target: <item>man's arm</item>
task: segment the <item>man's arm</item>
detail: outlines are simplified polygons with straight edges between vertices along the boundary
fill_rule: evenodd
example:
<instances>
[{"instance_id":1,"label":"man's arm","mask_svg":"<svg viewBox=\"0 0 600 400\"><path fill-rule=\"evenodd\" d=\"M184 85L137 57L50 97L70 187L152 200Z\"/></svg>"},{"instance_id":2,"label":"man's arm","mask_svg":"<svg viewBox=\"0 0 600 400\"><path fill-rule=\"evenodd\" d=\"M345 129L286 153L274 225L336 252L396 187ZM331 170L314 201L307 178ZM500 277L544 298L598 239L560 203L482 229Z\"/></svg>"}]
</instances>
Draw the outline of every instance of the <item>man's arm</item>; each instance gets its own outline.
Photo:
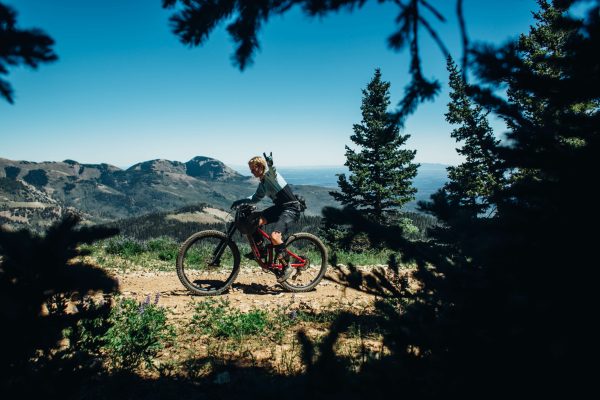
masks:
<instances>
[{"instance_id":1,"label":"man's arm","mask_svg":"<svg viewBox=\"0 0 600 400\"><path fill-rule=\"evenodd\" d=\"M261 182L258 187L256 191L253 195L246 198L240 199L233 202L231 208L237 207L238 206L242 204L255 203L259 202L265 195L265 189L263 183Z\"/></svg>"},{"instance_id":2,"label":"man's arm","mask_svg":"<svg viewBox=\"0 0 600 400\"><path fill-rule=\"evenodd\" d=\"M245 202L252 203L256 203L258 202L265 197L265 193L266 195L264 184L261 182L257 188L255 193L244 200L248 200Z\"/></svg>"}]
</instances>

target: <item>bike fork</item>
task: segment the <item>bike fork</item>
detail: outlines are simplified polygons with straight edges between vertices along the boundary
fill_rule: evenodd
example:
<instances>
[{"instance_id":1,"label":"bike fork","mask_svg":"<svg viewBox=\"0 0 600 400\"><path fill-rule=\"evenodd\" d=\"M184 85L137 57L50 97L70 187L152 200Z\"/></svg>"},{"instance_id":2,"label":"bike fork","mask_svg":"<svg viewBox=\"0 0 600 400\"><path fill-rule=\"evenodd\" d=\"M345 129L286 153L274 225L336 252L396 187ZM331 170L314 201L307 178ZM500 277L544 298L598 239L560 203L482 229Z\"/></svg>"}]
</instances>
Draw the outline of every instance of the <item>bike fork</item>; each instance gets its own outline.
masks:
<instances>
[{"instance_id":1,"label":"bike fork","mask_svg":"<svg viewBox=\"0 0 600 400\"><path fill-rule=\"evenodd\" d=\"M219 266L221 257L227 245L232 238L236 228L234 224L231 224L227 232L227 239L220 242L217 246L213 252L212 258L209 266Z\"/></svg>"}]
</instances>

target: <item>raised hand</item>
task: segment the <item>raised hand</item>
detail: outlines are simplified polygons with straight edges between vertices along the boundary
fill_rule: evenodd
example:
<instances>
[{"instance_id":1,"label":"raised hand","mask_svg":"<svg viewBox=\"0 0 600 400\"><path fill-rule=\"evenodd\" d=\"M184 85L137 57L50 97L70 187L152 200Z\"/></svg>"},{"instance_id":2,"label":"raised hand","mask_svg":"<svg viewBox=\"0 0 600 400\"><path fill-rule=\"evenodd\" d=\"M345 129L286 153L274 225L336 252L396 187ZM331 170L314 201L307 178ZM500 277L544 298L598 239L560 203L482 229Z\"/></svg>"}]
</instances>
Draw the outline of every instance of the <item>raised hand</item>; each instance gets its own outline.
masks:
<instances>
[{"instance_id":1,"label":"raised hand","mask_svg":"<svg viewBox=\"0 0 600 400\"><path fill-rule=\"evenodd\" d=\"M271 167L273 166L273 162L272 151L268 157L264 151L263 155L266 161L268 166Z\"/></svg>"}]
</instances>

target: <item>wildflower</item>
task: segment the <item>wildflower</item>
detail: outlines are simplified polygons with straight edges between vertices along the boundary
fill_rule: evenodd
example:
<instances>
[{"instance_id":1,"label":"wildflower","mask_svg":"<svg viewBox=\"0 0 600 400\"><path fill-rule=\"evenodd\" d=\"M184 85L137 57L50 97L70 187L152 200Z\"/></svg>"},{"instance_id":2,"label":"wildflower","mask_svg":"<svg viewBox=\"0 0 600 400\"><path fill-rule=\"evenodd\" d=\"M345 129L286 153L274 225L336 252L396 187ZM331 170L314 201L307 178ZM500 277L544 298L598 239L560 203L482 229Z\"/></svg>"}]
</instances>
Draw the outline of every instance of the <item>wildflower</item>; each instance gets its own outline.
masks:
<instances>
[{"instance_id":1,"label":"wildflower","mask_svg":"<svg viewBox=\"0 0 600 400\"><path fill-rule=\"evenodd\" d=\"M150 295L147 295L144 301L145 302L140 303L140 304L139 308L138 313L141 314L145 311L146 307L149 305L150 301Z\"/></svg>"}]
</instances>

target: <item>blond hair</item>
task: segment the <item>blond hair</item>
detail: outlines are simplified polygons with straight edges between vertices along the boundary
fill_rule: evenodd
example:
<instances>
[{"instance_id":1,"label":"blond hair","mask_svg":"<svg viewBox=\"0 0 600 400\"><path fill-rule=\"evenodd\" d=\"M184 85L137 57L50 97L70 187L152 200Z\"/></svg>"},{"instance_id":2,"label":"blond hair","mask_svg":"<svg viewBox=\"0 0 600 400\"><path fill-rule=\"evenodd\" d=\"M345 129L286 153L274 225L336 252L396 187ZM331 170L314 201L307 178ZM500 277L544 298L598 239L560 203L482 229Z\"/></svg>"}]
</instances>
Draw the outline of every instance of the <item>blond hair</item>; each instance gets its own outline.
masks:
<instances>
[{"instance_id":1,"label":"blond hair","mask_svg":"<svg viewBox=\"0 0 600 400\"><path fill-rule=\"evenodd\" d=\"M258 164L262 166L265 171L267 170L267 164L266 160L262 157L258 156L254 156L256 157L251 158L248 162L249 167L251 167Z\"/></svg>"}]
</instances>

